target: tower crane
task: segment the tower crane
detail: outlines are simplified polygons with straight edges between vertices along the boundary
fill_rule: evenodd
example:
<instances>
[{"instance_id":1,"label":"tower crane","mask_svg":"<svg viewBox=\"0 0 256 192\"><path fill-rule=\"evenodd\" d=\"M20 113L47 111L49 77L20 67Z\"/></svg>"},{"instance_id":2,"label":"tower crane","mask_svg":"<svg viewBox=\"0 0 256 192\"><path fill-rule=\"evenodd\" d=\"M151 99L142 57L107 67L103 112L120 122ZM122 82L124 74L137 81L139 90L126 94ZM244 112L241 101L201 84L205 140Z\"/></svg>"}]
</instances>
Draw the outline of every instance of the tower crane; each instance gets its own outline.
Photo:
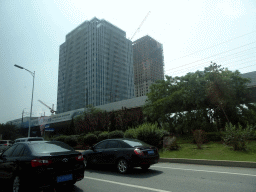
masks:
<instances>
[{"instance_id":1,"label":"tower crane","mask_svg":"<svg viewBox=\"0 0 256 192\"><path fill-rule=\"evenodd\" d=\"M136 30L134 34L130 40L134 39L133 38L139 30L143 24L150 13L150 10L144 19L141 23L137 30Z\"/></svg>"},{"instance_id":2,"label":"tower crane","mask_svg":"<svg viewBox=\"0 0 256 192\"><path fill-rule=\"evenodd\" d=\"M38 100L38 101L48 108L49 110L50 108L50 112L53 114L57 111L54 111L54 103L52 107L53 108L51 108L43 102L40 100Z\"/></svg>"}]
</instances>

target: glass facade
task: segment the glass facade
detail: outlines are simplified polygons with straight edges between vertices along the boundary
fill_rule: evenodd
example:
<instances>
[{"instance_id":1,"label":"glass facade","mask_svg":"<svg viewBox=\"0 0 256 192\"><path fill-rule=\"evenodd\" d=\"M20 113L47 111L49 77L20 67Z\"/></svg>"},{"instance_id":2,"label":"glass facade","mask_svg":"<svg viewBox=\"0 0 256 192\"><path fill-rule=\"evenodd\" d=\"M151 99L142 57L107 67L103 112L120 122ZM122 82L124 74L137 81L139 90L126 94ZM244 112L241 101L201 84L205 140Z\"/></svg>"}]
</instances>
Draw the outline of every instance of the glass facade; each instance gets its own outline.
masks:
<instances>
[{"instance_id":1,"label":"glass facade","mask_svg":"<svg viewBox=\"0 0 256 192\"><path fill-rule=\"evenodd\" d=\"M132 42L126 38L126 33L108 22L94 18L92 20L86 21L68 34L66 37L66 41L60 46L59 57L59 70L58 83L57 106L57 113L60 113L85 107L89 105L98 106L117 101L129 99L134 97L134 84Z\"/></svg>"}]
</instances>

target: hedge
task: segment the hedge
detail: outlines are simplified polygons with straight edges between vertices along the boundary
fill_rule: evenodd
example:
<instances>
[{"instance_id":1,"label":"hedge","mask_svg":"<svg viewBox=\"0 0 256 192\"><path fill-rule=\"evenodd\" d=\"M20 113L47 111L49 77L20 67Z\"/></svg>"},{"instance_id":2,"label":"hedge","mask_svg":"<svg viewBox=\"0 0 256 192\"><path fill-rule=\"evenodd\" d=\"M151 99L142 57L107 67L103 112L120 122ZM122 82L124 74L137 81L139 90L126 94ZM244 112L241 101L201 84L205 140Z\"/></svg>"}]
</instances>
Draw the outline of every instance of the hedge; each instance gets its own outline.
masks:
<instances>
[{"instance_id":1,"label":"hedge","mask_svg":"<svg viewBox=\"0 0 256 192\"><path fill-rule=\"evenodd\" d=\"M103 140L108 139L109 133L106 131L102 132L101 134L99 134L98 138L98 142Z\"/></svg>"},{"instance_id":2,"label":"hedge","mask_svg":"<svg viewBox=\"0 0 256 192\"><path fill-rule=\"evenodd\" d=\"M132 128L127 130L126 130L124 134L125 139L126 138L137 139L137 133L138 135L137 130L138 129L134 129Z\"/></svg>"},{"instance_id":3,"label":"hedge","mask_svg":"<svg viewBox=\"0 0 256 192\"><path fill-rule=\"evenodd\" d=\"M124 135L123 131L118 130L114 130L116 131L113 131L109 133L109 137L110 139L117 138L123 138L124 136Z\"/></svg>"},{"instance_id":4,"label":"hedge","mask_svg":"<svg viewBox=\"0 0 256 192\"><path fill-rule=\"evenodd\" d=\"M84 137L84 145L88 145L91 146L97 143L98 139L98 138L95 134L89 133L85 136Z\"/></svg>"}]
</instances>

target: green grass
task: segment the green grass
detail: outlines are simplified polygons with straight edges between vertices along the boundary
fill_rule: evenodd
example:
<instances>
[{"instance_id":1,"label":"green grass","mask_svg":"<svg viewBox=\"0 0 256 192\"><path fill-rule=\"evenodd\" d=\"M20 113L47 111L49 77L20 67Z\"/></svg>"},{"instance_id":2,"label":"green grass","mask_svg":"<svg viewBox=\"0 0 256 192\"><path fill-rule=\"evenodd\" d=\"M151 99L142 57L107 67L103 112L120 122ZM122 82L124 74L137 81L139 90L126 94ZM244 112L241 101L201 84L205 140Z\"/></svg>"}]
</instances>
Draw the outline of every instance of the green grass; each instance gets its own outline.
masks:
<instances>
[{"instance_id":1,"label":"green grass","mask_svg":"<svg viewBox=\"0 0 256 192\"><path fill-rule=\"evenodd\" d=\"M159 150L160 158L179 158L198 159L219 160L241 161L245 161L256 162L256 141L249 141L248 145L247 146L248 151L233 151L231 147L225 145L220 143L221 142L211 142L202 145L202 149L197 149L197 145L196 144L186 143L187 139L186 141L182 140L178 140L178 144L181 148L178 150L169 151L163 150L164 149Z\"/></svg>"}]
</instances>

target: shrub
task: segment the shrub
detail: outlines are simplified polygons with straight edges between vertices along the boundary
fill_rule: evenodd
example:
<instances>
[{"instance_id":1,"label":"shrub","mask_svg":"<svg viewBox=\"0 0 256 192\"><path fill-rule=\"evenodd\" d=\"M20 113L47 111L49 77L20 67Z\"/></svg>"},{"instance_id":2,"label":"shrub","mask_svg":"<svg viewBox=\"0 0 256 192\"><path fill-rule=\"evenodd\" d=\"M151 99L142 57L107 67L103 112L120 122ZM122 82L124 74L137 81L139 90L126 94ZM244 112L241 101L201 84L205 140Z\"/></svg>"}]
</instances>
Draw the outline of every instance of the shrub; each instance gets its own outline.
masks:
<instances>
[{"instance_id":1,"label":"shrub","mask_svg":"<svg viewBox=\"0 0 256 192\"><path fill-rule=\"evenodd\" d=\"M176 150L180 148L177 143L177 139L174 135L173 137L164 137L163 142L163 148L167 150Z\"/></svg>"},{"instance_id":2,"label":"shrub","mask_svg":"<svg viewBox=\"0 0 256 192\"><path fill-rule=\"evenodd\" d=\"M91 146L96 143L97 143L98 138L95 134L89 133L85 136L84 137L84 144L87 145Z\"/></svg>"},{"instance_id":3,"label":"shrub","mask_svg":"<svg viewBox=\"0 0 256 192\"><path fill-rule=\"evenodd\" d=\"M125 131L124 136L126 138L137 139L137 129L129 129Z\"/></svg>"},{"instance_id":4,"label":"shrub","mask_svg":"<svg viewBox=\"0 0 256 192\"><path fill-rule=\"evenodd\" d=\"M256 140L256 123L255 125L251 125L247 124L247 128L249 132L249 136L248 139L251 140Z\"/></svg>"},{"instance_id":5,"label":"shrub","mask_svg":"<svg viewBox=\"0 0 256 192\"><path fill-rule=\"evenodd\" d=\"M227 123L225 127L225 131L223 137L223 139L226 145L229 145L233 147L233 150L246 150L247 142L247 140L252 136L254 131L252 127L253 126L246 125L248 126L244 129L242 129L242 127L239 123L237 127L232 125L231 123Z\"/></svg>"},{"instance_id":6,"label":"shrub","mask_svg":"<svg viewBox=\"0 0 256 192\"><path fill-rule=\"evenodd\" d=\"M108 139L109 135L110 134L106 131L102 132L101 134L99 134L98 138L98 142L103 140Z\"/></svg>"},{"instance_id":7,"label":"shrub","mask_svg":"<svg viewBox=\"0 0 256 192\"><path fill-rule=\"evenodd\" d=\"M159 131L162 139L164 136L169 136L170 134L171 133L164 129L159 129Z\"/></svg>"},{"instance_id":8,"label":"shrub","mask_svg":"<svg viewBox=\"0 0 256 192\"><path fill-rule=\"evenodd\" d=\"M78 140L76 136L70 135L72 136L66 136L66 139L65 137L64 142L72 147L73 147L77 146L78 142Z\"/></svg>"},{"instance_id":9,"label":"shrub","mask_svg":"<svg viewBox=\"0 0 256 192\"><path fill-rule=\"evenodd\" d=\"M84 137L86 136L82 135L79 135L77 139L78 139L78 143L81 144L85 143L84 142Z\"/></svg>"},{"instance_id":10,"label":"shrub","mask_svg":"<svg viewBox=\"0 0 256 192\"><path fill-rule=\"evenodd\" d=\"M113 138L123 138L124 136L124 135L123 131L118 130L114 130L116 131L113 131L109 133L109 137L110 139Z\"/></svg>"},{"instance_id":11,"label":"shrub","mask_svg":"<svg viewBox=\"0 0 256 192\"><path fill-rule=\"evenodd\" d=\"M168 130L163 129L159 129L159 133L161 138L159 144L159 146L157 147L162 148L164 144L163 141L164 143L164 137L169 136L170 136L170 132L166 131ZM175 136L175 141L174 145L171 145L170 149L178 149L178 145L176 144L177 140ZM168 140L169 142L169 139Z\"/></svg>"},{"instance_id":12,"label":"shrub","mask_svg":"<svg viewBox=\"0 0 256 192\"><path fill-rule=\"evenodd\" d=\"M202 149L201 145L202 145L205 140L206 136L205 132L202 130L195 130L193 133L194 138L196 142L198 149Z\"/></svg>"},{"instance_id":13,"label":"shrub","mask_svg":"<svg viewBox=\"0 0 256 192\"><path fill-rule=\"evenodd\" d=\"M95 134L97 137L98 137L100 133L101 135L102 131L95 131L91 133Z\"/></svg>"},{"instance_id":14,"label":"shrub","mask_svg":"<svg viewBox=\"0 0 256 192\"><path fill-rule=\"evenodd\" d=\"M151 145L158 147L160 146L161 136L162 138L162 133L158 127L157 128L157 123L153 124L147 123L145 123L141 125L137 128L137 139L141 140Z\"/></svg>"},{"instance_id":15,"label":"shrub","mask_svg":"<svg viewBox=\"0 0 256 192\"><path fill-rule=\"evenodd\" d=\"M57 141L65 142L65 140L67 136L65 135L60 135L62 136L58 136L53 139Z\"/></svg>"}]
</instances>

